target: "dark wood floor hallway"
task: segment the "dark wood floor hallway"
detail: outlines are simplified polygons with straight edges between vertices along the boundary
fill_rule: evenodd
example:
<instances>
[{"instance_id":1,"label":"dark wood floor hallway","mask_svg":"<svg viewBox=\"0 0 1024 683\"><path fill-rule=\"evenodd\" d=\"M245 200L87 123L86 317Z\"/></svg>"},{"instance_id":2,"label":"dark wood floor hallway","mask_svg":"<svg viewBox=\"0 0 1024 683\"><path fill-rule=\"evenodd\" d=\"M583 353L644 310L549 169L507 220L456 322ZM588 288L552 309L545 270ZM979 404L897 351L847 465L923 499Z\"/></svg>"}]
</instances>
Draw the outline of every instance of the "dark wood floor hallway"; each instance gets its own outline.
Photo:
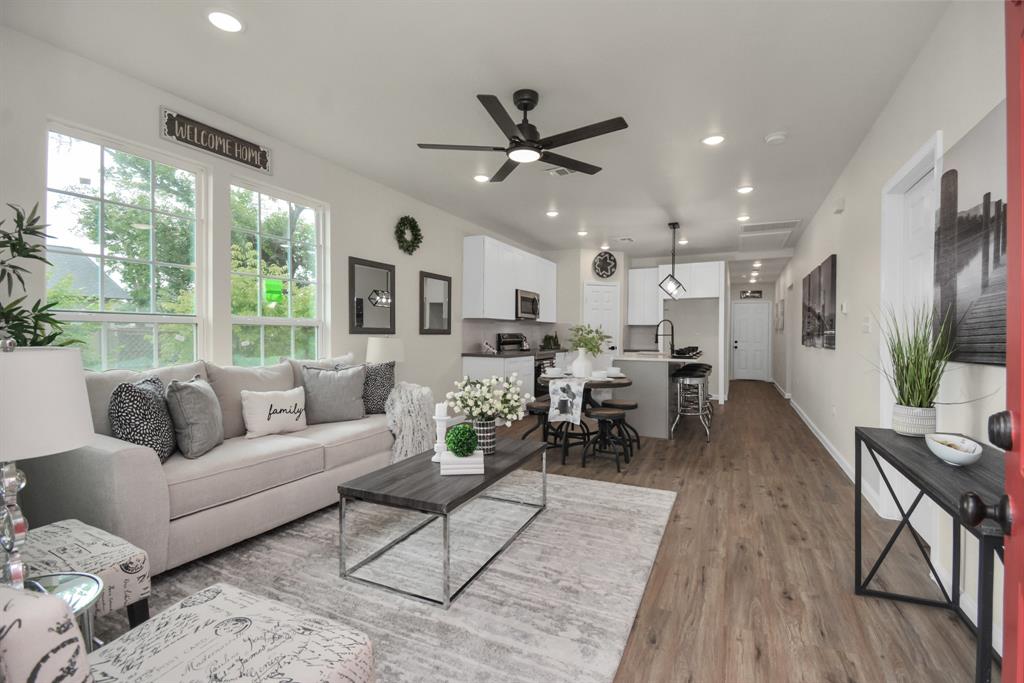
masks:
<instances>
[{"instance_id":1,"label":"dark wood floor hallway","mask_svg":"<svg viewBox=\"0 0 1024 683\"><path fill-rule=\"evenodd\" d=\"M973 680L974 639L969 630L947 611L853 596L853 485L774 387L764 382L733 381L729 401L717 409L710 445L704 442L702 428L691 418L681 423L674 440L647 440L633 462L618 475L613 461L601 461L579 468L578 448L565 467L550 457L550 472L677 491L678 497L616 678L620 681L768 682L881 681L932 682ZM880 587L939 595L908 536L897 543L878 578ZM878 518L865 506L865 563L873 561L895 524ZM510 431L523 432L532 418Z\"/></svg>"}]
</instances>

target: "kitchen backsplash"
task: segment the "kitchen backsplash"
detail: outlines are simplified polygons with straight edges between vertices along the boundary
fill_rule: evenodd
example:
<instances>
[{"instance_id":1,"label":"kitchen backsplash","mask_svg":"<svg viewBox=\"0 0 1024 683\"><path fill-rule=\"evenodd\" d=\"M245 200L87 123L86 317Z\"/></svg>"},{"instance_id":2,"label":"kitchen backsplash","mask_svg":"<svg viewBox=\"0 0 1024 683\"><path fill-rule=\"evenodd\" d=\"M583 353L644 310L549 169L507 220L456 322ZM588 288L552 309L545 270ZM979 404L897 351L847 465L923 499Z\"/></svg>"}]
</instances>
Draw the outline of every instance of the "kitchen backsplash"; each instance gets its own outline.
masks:
<instances>
[{"instance_id":1,"label":"kitchen backsplash","mask_svg":"<svg viewBox=\"0 0 1024 683\"><path fill-rule=\"evenodd\" d=\"M484 339L494 346L497 333L523 333L533 349L538 349L544 336L556 333L556 323L541 323L529 321L505 321L478 319L463 319L462 324L462 352L480 352L481 344Z\"/></svg>"}]
</instances>

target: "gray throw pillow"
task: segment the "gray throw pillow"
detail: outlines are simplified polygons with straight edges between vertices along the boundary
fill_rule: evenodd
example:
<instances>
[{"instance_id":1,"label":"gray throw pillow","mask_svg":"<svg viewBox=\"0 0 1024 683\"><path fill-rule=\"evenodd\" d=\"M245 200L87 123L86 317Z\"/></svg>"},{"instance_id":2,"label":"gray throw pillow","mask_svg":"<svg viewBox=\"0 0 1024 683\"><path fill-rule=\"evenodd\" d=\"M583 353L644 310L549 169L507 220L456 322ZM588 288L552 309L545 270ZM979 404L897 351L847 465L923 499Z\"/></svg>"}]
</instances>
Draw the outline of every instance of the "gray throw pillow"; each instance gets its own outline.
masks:
<instances>
[{"instance_id":1,"label":"gray throw pillow","mask_svg":"<svg viewBox=\"0 0 1024 683\"><path fill-rule=\"evenodd\" d=\"M325 369L312 367L302 367L303 379L306 395L306 412L307 424L314 424L345 421L364 418L365 413L362 395L365 378L365 367L359 366L351 368Z\"/></svg>"},{"instance_id":2,"label":"gray throw pillow","mask_svg":"<svg viewBox=\"0 0 1024 683\"><path fill-rule=\"evenodd\" d=\"M197 374L193 379L186 381L173 380L167 388L166 398L169 411L173 422L179 450L184 457L192 459L200 457L224 441L224 432L221 411L217 397L210 384L204 380Z\"/></svg>"}]
</instances>

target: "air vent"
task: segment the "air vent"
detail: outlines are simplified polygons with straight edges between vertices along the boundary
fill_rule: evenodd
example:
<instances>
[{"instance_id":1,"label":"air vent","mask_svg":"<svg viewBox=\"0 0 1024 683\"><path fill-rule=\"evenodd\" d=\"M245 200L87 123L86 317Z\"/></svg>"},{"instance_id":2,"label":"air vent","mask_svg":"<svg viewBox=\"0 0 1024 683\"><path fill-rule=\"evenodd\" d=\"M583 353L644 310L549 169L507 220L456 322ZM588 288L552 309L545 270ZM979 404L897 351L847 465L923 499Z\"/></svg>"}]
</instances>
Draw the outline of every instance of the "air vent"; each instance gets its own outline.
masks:
<instances>
[{"instance_id":1,"label":"air vent","mask_svg":"<svg viewBox=\"0 0 1024 683\"><path fill-rule=\"evenodd\" d=\"M741 234L748 234L768 232L787 231L791 232L797 229L800 224L800 220L788 220L786 221L779 221L750 224L744 225L741 229Z\"/></svg>"},{"instance_id":2,"label":"air vent","mask_svg":"<svg viewBox=\"0 0 1024 683\"><path fill-rule=\"evenodd\" d=\"M545 170L549 175L556 176L564 176L576 173L576 171L555 166Z\"/></svg>"},{"instance_id":3,"label":"air vent","mask_svg":"<svg viewBox=\"0 0 1024 683\"><path fill-rule=\"evenodd\" d=\"M614 238L616 242L629 244L630 243L634 243L635 240L632 237L626 236Z\"/></svg>"}]
</instances>

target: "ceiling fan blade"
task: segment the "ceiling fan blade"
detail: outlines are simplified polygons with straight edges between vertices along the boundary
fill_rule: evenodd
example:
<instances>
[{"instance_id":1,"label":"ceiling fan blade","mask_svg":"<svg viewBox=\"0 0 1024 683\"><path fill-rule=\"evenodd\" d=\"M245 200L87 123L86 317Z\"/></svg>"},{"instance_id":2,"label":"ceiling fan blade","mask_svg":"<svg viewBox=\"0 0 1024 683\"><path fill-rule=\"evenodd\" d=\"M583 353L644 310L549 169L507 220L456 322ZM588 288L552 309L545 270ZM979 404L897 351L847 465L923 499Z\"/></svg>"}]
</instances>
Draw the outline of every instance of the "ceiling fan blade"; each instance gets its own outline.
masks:
<instances>
[{"instance_id":1,"label":"ceiling fan blade","mask_svg":"<svg viewBox=\"0 0 1024 683\"><path fill-rule=\"evenodd\" d=\"M624 129L629 126L621 116L608 120L543 138L537 142L545 149L550 149Z\"/></svg>"},{"instance_id":2,"label":"ceiling fan blade","mask_svg":"<svg viewBox=\"0 0 1024 683\"><path fill-rule=\"evenodd\" d=\"M516 138L522 139L522 134L504 107L496 96L492 95L477 95L478 99L507 138L511 139Z\"/></svg>"},{"instance_id":3,"label":"ceiling fan blade","mask_svg":"<svg viewBox=\"0 0 1024 683\"><path fill-rule=\"evenodd\" d=\"M519 164L511 159L508 159L490 179L490 182L500 182L504 180Z\"/></svg>"},{"instance_id":4,"label":"ceiling fan blade","mask_svg":"<svg viewBox=\"0 0 1024 683\"><path fill-rule=\"evenodd\" d=\"M418 147L422 149L460 150L465 151L505 151L504 147L486 146L464 145L427 144L423 143L418 143Z\"/></svg>"},{"instance_id":5,"label":"ceiling fan blade","mask_svg":"<svg viewBox=\"0 0 1024 683\"><path fill-rule=\"evenodd\" d=\"M598 173L602 170L600 167L546 151L540 157L540 162L545 162L571 170L591 175Z\"/></svg>"}]
</instances>

